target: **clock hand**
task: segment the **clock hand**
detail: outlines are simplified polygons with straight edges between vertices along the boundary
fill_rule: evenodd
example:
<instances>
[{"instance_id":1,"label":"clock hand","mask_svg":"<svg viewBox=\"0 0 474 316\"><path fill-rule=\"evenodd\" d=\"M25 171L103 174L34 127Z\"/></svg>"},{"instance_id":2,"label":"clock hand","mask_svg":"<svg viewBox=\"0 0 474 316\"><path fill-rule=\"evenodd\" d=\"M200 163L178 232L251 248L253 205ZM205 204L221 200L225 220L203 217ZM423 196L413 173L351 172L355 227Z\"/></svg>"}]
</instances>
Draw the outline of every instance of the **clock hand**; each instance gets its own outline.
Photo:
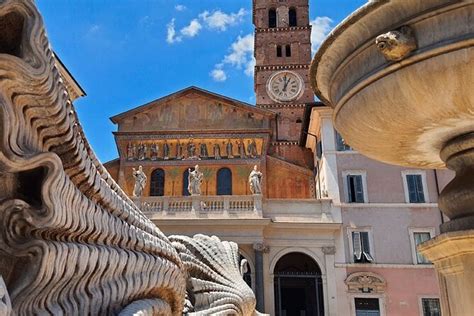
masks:
<instances>
[{"instance_id":1,"label":"clock hand","mask_svg":"<svg viewBox=\"0 0 474 316\"><path fill-rule=\"evenodd\" d=\"M286 79L286 75L284 78L284 84L283 91L287 92L286 91L286 89L289 82L290 81Z\"/></svg>"}]
</instances>

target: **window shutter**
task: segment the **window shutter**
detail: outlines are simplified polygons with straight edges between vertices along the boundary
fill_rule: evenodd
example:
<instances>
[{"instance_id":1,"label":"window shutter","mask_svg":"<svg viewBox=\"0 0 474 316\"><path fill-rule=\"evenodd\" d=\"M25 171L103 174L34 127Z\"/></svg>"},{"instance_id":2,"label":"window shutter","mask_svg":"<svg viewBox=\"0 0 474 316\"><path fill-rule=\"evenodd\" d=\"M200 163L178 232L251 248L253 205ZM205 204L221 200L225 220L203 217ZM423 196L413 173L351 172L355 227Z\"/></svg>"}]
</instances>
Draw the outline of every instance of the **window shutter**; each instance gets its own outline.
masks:
<instances>
[{"instance_id":1,"label":"window shutter","mask_svg":"<svg viewBox=\"0 0 474 316\"><path fill-rule=\"evenodd\" d=\"M408 190L409 196L409 202L412 203L416 203L417 201L416 182L414 175L407 175L406 177Z\"/></svg>"},{"instance_id":2,"label":"window shutter","mask_svg":"<svg viewBox=\"0 0 474 316\"><path fill-rule=\"evenodd\" d=\"M422 177L421 175L415 175L414 177L416 180L416 184L417 198L417 202L422 203L426 202L425 201L423 186Z\"/></svg>"},{"instance_id":3,"label":"window shutter","mask_svg":"<svg viewBox=\"0 0 474 316\"><path fill-rule=\"evenodd\" d=\"M349 202L355 202L355 195L354 197L355 191L355 187L354 180L353 176L349 175L347 175L347 185Z\"/></svg>"},{"instance_id":4,"label":"window shutter","mask_svg":"<svg viewBox=\"0 0 474 316\"><path fill-rule=\"evenodd\" d=\"M364 195L363 191L362 176L360 175L356 175L358 176L355 176L356 183L355 187L356 195L356 200L354 201L362 203L364 202Z\"/></svg>"},{"instance_id":5,"label":"window shutter","mask_svg":"<svg viewBox=\"0 0 474 316\"><path fill-rule=\"evenodd\" d=\"M361 232L361 240L362 250L362 254L368 262L373 262L374 260L370 253L369 234L368 232Z\"/></svg>"},{"instance_id":6,"label":"window shutter","mask_svg":"<svg viewBox=\"0 0 474 316\"><path fill-rule=\"evenodd\" d=\"M362 257L362 250L361 237L360 232L352 232L353 246L354 255L355 261L360 261Z\"/></svg>"}]
</instances>

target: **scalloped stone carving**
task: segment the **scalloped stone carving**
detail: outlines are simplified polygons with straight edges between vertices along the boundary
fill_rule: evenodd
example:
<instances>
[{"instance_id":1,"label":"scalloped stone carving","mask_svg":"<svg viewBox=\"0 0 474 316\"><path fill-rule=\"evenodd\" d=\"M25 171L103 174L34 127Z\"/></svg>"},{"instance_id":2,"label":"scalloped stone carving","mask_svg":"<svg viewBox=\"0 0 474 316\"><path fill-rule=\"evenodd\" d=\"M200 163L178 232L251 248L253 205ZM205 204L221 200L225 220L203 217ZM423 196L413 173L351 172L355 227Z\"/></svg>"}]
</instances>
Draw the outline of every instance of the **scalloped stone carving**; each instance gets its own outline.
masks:
<instances>
[{"instance_id":1,"label":"scalloped stone carving","mask_svg":"<svg viewBox=\"0 0 474 316\"><path fill-rule=\"evenodd\" d=\"M377 274L369 272L357 272L350 275L346 278L345 282L348 287L348 292L353 293L371 293L380 294L385 292L386 286L386 282L384 278Z\"/></svg>"}]
</instances>

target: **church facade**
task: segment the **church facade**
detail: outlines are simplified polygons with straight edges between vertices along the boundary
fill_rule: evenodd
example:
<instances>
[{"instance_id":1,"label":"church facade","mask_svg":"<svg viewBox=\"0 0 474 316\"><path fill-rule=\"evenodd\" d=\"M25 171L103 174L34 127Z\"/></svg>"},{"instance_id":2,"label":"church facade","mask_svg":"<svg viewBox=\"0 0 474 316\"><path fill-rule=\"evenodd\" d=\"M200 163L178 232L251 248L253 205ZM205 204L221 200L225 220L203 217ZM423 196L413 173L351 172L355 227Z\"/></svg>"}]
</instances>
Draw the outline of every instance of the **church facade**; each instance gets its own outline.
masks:
<instances>
[{"instance_id":1,"label":"church facade","mask_svg":"<svg viewBox=\"0 0 474 316\"><path fill-rule=\"evenodd\" d=\"M431 170L410 170L378 163L353 151L335 131L331 119L331 109L314 100L309 80L309 65L311 61L311 30L308 0L253 0L253 22L255 26L255 82L256 104L252 105L196 87L189 87L112 117L117 130L114 134L119 157L104 165L122 188L132 196L135 182L133 173L141 166L147 180L142 193L135 201L166 235L174 234L191 235L203 233L238 243L241 255L248 261L248 271L244 277L256 294L258 311L276 315L439 315L439 294L434 267L415 251L417 244L439 233L438 226L443 220L437 205L437 193L450 178L450 174ZM189 193L189 173L194 171L197 165L203 177L199 195ZM262 173L260 194L253 194L249 185L249 176L254 168Z\"/></svg>"}]
</instances>

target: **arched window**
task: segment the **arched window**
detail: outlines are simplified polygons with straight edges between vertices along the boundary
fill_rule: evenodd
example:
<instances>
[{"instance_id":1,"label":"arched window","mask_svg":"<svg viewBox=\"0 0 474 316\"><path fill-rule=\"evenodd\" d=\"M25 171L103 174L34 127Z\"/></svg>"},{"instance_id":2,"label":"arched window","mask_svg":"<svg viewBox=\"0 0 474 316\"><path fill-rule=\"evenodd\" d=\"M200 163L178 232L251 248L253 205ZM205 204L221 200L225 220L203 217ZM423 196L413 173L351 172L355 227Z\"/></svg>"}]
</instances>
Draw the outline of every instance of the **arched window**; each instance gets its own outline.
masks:
<instances>
[{"instance_id":1,"label":"arched window","mask_svg":"<svg viewBox=\"0 0 474 316\"><path fill-rule=\"evenodd\" d=\"M290 8L289 11L289 25L290 27L297 26L297 16L296 9L294 8Z\"/></svg>"},{"instance_id":2,"label":"arched window","mask_svg":"<svg viewBox=\"0 0 474 316\"><path fill-rule=\"evenodd\" d=\"M276 9L272 8L273 9L269 9L268 14L268 27L271 28L275 28L276 26L277 17L276 13Z\"/></svg>"},{"instance_id":3,"label":"arched window","mask_svg":"<svg viewBox=\"0 0 474 316\"><path fill-rule=\"evenodd\" d=\"M285 255L279 259L274 269L275 303L275 307L276 315L295 315L320 316L324 315L323 295L322 284L321 271L318 265L312 258L305 254L297 252L293 252Z\"/></svg>"},{"instance_id":4,"label":"arched window","mask_svg":"<svg viewBox=\"0 0 474 316\"><path fill-rule=\"evenodd\" d=\"M277 57L282 57L282 49L281 45L277 45L276 49L276 53Z\"/></svg>"},{"instance_id":5,"label":"arched window","mask_svg":"<svg viewBox=\"0 0 474 316\"><path fill-rule=\"evenodd\" d=\"M291 47L290 45L286 45L285 49L286 53L286 57L291 57Z\"/></svg>"},{"instance_id":6,"label":"arched window","mask_svg":"<svg viewBox=\"0 0 474 316\"><path fill-rule=\"evenodd\" d=\"M150 179L150 196L163 196L164 194L165 178L165 173L163 169L155 169L152 173Z\"/></svg>"},{"instance_id":7,"label":"arched window","mask_svg":"<svg viewBox=\"0 0 474 316\"><path fill-rule=\"evenodd\" d=\"M217 175L217 195L232 195L232 173L230 169L228 168L222 168L218 170Z\"/></svg>"},{"instance_id":8,"label":"arched window","mask_svg":"<svg viewBox=\"0 0 474 316\"><path fill-rule=\"evenodd\" d=\"M183 177L182 181L183 185L182 190L182 195L185 196L189 196L190 194L188 190L188 183L189 171L187 168L183 173ZM191 169L191 171L194 171L194 167L193 167L189 169Z\"/></svg>"}]
</instances>

